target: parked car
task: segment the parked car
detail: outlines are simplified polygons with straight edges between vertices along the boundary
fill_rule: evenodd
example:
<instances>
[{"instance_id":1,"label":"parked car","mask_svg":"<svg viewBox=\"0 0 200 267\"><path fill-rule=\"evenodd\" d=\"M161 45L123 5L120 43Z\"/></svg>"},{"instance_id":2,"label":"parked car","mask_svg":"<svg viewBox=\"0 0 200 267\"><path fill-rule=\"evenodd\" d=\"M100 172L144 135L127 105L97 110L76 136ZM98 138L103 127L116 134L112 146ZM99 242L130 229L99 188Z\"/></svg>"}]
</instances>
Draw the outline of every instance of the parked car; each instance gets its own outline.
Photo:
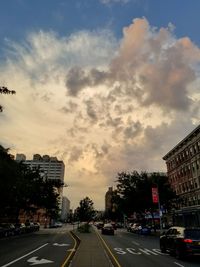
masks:
<instances>
[{"instance_id":1,"label":"parked car","mask_svg":"<svg viewBox=\"0 0 200 267\"><path fill-rule=\"evenodd\" d=\"M104 224L103 222L97 222L96 225L97 229L103 229L101 228L105 225Z\"/></svg>"},{"instance_id":2,"label":"parked car","mask_svg":"<svg viewBox=\"0 0 200 267\"><path fill-rule=\"evenodd\" d=\"M35 229L34 223L32 222L26 221L25 224L26 228L26 232L29 233L34 231Z\"/></svg>"},{"instance_id":3,"label":"parked car","mask_svg":"<svg viewBox=\"0 0 200 267\"><path fill-rule=\"evenodd\" d=\"M40 223L38 222L34 222L34 231L39 231L40 229Z\"/></svg>"},{"instance_id":4,"label":"parked car","mask_svg":"<svg viewBox=\"0 0 200 267\"><path fill-rule=\"evenodd\" d=\"M14 224L10 223L3 223L0 225L1 231L1 235L4 237L12 236L15 235L15 228Z\"/></svg>"},{"instance_id":5,"label":"parked car","mask_svg":"<svg viewBox=\"0 0 200 267\"><path fill-rule=\"evenodd\" d=\"M50 224L49 227L50 228L56 228L61 227L64 225L60 222L54 222Z\"/></svg>"},{"instance_id":6,"label":"parked car","mask_svg":"<svg viewBox=\"0 0 200 267\"><path fill-rule=\"evenodd\" d=\"M24 223L16 223L15 226L15 235L24 234L26 231L26 227Z\"/></svg>"},{"instance_id":7,"label":"parked car","mask_svg":"<svg viewBox=\"0 0 200 267\"><path fill-rule=\"evenodd\" d=\"M103 234L114 235L114 226L113 228L112 224L108 223L106 225L105 223L101 230L102 235Z\"/></svg>"},{"instance_id":8,"label":"parked car","mask_svg":"<svg viewBox=\"0 0 200 267\"><path fill-rule=\"evenodd\" d=\"M124 226L125 225L121 222L117 222L116 224L116 228L123 228Z\"/></svg>"},{"instance_id":9,"label":"parked car","mask_svg":"<svg viewBox=\"0 0 200 267\"><path fill-rule=\"evenodd\" d=\"M127 224L127 228L126 226L128 232L131 232L131 229L133 225L133 223L131 223Z\"/></svg>"},{"instance_id":10,"label":"parked car","mask_svg":"<svg viewBox=\"0 0 200 267\"><path fill-rule=\"evenodd\" d=\"M131 227L130 231L134 233L138 233L139 228L141 227L140 223L133 223Z\"/></svg>"},{"instance_id":11,"label":"parked car","mask_svg":"<svg viewBox=\"0 0 200 267\"><path fill-rule=\"evenodd\" d=\"M160 251L164 253L168 251L171 255L175 255L178 259L182 259L187 256L191 255L200 254L200 228L188 228L175 226L170 228L160 236Z\"/></svg>"},{"instance_id":12,"label":"parked car","mask_svg":"<svg viewBox=\"0 0 200 267\"><path fill-rule=\"evenodd\" d=\"M4 228L0 225L0 237L4 237L4 232L5 232Z\"/></svg>"}]
</instances>

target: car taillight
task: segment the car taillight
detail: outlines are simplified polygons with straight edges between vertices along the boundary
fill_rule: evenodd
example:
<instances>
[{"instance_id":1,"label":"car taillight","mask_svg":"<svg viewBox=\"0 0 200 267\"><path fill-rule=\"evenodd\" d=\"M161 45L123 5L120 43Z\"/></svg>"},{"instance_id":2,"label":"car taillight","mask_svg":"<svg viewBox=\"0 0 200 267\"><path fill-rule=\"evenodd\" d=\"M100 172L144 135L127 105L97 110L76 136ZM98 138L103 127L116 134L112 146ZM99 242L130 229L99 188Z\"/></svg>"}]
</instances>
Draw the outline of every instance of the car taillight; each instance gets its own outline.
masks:
<instances>
[{"instance_id":1,"label":"car taillight","mask_svg":"<svg viewBox=\"0 0 200 267\"><path fill-rule=\"evenodd\" d=\"M183 242L187 243L191 243L194 242L190 239L183 239Z\"/></svg>"}]
</instances>

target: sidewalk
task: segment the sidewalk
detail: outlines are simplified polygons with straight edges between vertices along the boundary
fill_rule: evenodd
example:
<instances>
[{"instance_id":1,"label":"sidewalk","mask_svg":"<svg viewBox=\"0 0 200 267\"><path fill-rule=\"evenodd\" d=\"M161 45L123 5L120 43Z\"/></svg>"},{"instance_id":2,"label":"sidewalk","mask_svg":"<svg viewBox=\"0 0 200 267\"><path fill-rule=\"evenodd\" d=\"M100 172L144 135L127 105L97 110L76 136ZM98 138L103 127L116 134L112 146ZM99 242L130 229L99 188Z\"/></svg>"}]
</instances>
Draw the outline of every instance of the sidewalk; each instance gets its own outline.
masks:
<instances>
[{"instance_id":1,"label":"sidewalk","mask_svg":"<svg viewBox=\"0 0 200 267\"><path fill-rule=\"evenodd\" d=\"M78 237L81 241L77 251L74 256L70 265L70 267L113 267L113 266L107 255L99 238L92 227L90 227L90 233L80 233L76 230L73 231Z\"/></svg>"}]
</instances>

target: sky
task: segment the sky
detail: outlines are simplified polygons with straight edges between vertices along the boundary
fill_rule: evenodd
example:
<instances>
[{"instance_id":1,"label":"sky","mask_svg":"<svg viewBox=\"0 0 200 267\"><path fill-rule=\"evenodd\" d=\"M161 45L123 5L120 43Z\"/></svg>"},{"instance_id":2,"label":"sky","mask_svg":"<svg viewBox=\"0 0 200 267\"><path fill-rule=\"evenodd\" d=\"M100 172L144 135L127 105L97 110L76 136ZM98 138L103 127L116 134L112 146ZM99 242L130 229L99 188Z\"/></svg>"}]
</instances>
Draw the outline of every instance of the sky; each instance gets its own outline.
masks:
<instances>
[{"instance_id":1,"label":"sky","mask_svg":"<svg viewBox=\"0 0 200 267\"><path fill-rule=\"evenodd\" d=\"M199 32L200 18L199 14L200 6L199 0L87 0L0 0L0 85L16 91L16 95L0 95L0 103L5 109L0 115L0 144L9 149L11 154L24 153L29 160L36 154L55 156L65 162L65 183L69 186L64 189L64 195L68 197L74 210L79 205L79 201L87 196L93 200L95 209L103 210L105 206L105 194L110 186L116 187L117 173L124 171L166 172L166 166L163 158L174 146L200 124L200 36Z\"/></svg>"}]
</instances>

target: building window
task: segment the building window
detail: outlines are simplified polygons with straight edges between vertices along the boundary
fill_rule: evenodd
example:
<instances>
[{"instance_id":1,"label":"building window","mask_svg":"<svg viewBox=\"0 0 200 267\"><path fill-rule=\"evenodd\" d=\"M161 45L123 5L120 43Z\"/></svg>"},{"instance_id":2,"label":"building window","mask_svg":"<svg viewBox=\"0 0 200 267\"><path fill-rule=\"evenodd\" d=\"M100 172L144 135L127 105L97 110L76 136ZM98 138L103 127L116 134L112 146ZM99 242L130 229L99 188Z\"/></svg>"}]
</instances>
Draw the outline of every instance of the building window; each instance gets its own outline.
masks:
<instances>
[{"instance_id":1,"label":"building window","mask_svg":"<svg viewBox=\"0 0 200 267\"><path fill-rule=\"evenodd\" d=\"M198 159L196 162L196 168L199 169L199 166L200 164Z\"/></svg>"}]
</instances>

